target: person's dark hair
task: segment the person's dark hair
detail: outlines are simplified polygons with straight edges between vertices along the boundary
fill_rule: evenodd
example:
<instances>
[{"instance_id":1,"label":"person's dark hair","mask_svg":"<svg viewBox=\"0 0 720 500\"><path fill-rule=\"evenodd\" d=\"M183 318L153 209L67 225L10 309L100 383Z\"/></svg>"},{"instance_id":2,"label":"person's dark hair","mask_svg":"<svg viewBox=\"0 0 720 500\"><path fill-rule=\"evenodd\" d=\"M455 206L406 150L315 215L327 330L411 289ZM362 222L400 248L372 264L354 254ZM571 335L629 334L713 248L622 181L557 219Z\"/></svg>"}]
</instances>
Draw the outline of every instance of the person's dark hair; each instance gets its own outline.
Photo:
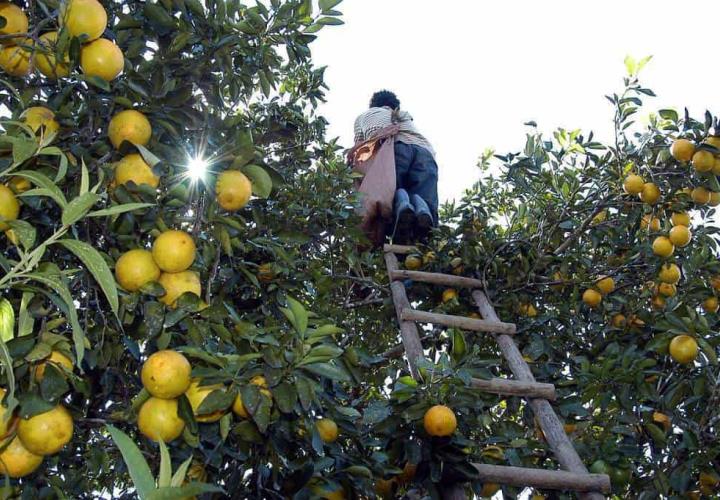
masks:
<instances>
[{"instance_id":1,"label":"person's dark hair","mask_svg":"<svg viewBox=\"0 0 720 500\"><path fill-rule=\"evenodd\" d=\"M370 103L370 108L377 107L382 107L387 106L394 110L399 109L400 105L400 102L397 97L394 93L386 90L382 90L373 94Z\"/></svg>"}]
</instances>

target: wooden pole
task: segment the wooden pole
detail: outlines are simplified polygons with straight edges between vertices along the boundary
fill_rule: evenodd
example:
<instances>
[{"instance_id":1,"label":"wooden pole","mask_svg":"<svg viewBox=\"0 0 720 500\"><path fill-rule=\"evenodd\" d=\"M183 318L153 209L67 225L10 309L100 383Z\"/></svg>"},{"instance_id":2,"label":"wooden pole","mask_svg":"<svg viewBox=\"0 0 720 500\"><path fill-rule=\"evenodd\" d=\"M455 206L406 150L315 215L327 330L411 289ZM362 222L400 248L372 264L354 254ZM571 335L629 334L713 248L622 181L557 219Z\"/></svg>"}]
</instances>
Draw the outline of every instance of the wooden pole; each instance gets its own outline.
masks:
<instances>
[{"instance_id":1,"label":"wooden pole","mask_svg":"<svg viewBox=\"0 0 720 500\"><path fill-rule=\"evenodd\" d=\"M419 379L419 374L417 364L418 360L424 357L423 350L417 326L414 322L402 320L402 310L411 307L404 286L402 282L392 281L390 284L393 301L399 323L402 341L404 346L411 374L415 379ZM386 252L384 256L387 268L389 274L398 269L398 260L394 253Z\"/></svg>"},{"instance_id":2,"label":"wooden pole","mask_svg":"<svg viewBox=\"0 0 720 500\"><path fill-rule=\"evenodd\" d=\"M551 470L486 464L472 464L477 470L482 481L512 486L559 490L572 490L582 492L595 492L600 491L610 493L610 485L609 476L602 474L576 473L565 471L555 471Z\"/></svg>"},{"instance_id":3,"label":"wooden pole","mask_svg":"<svg viewBox=\"0 0 720 500\"><path fill-rule=\"evenodd\" d=\"M547 400L534 398L528 400L549 445L562 468L570 472L580 474L588 474L587 469L574 448L563 428L562 424ZM501 334L496 336L496 340L512 372L519 381L536 382L533 375L512 338L507 335ZM492 321L499 321L494 309L483 291L475 290L472 295L480 313L486 319ZM605 498L600 493L586 493L580 497L587 500L600 500Z\"/></svg>"},{"instance_id":4,"label":"wooden pole","mask_svg":"<svg viewBox=\"0 0 720 500\"><path fill-rule=\"evenodd\" d=\"M419 253L418 247L412 246L402 245L388 244L384 244L384 252L387 253L401 254L402 255L414 253Z\"/></svg>"},{"instance_id":5,"label":"wooden pole","mask_svg":"<svg viewBox=\"0 0 720 500\"><path fill-rule=\"evenodd\" d=\"M516 396L528 398L542 398L550 400L556 400L555 388L553 384L520 381L500 378L483 379L473 378L471 382L472 387L488 393L509 396Z\"/></svg>"},{"instance_id":6,"label":"wooden pole","mask_svg":"<svg viewBox=\"0 0 720 500\"><path fill-rule=\"evenodd\" d=\"M401 318L406 321L436 324L463 329L465 330L509 334L514 334L516 330L515 324L469 318L467 317L432 313L408 308L404 308L401 312Z\"/></svg>"},{"instance_id":7,"label":"wooden pole","mask_svg":"<svg viewBox=\"0 0 720 500\"><path fill-rule=\"evenodd\" d=\"M482 281L472 278L439 273L433 273L420 271L398 270L391 273L391 279L396 280L403 280L408 279L416 281L446 286L462 288L478 288L482 287Z\"/></svg>"}]
</instances>

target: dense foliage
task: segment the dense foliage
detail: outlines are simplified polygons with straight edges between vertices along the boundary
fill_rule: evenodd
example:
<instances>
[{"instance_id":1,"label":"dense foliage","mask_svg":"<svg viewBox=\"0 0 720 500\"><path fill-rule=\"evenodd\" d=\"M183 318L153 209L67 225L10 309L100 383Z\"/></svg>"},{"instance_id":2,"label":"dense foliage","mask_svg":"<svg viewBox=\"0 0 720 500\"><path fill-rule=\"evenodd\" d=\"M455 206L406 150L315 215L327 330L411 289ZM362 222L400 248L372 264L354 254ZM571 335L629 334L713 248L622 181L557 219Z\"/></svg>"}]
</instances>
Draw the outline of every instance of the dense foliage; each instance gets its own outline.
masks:
<instances>
[{"instance_id":1,"label":"dense foliage","mask_svg":"<svg viewBox=\"0 0 720 500\"><path fill-rule=\"evenodd\" d=\"M275 0L250 7L232 0L103 1L108 20L102 35L123 51L118 76L93 69L84 51L94 43L60 19L67 8L52 1L18 3L29 19L29 28L9 32L11 14L6 20L0 64L5 70L0 101L10 111L0 142L0 180L11 188L0 191L2 226L0 333L5 396L1 464L18 443L30 444L29 422L62 404L73 418L72 438L3 489L5 497L170 498L197 495L239 498L340 498L402 495L409 490L438 497L446 483L465 483L483 495L496 489L479 481L472 462L557 468L522 399L482 395L470 387L470 378L508 375L493 343L481 335L427 329L421 380L413 380L395 349L399 339L380 254L368 250L357 228L353 179L315 110L324 97L323 70L312 66L309 45L323 26L341 24L336 0ZM649 92L637 82L638 63L631 61L624 94L609 97L616 110L617 141L608 147L579 132L559 131L549 140L532 130L522 153L501 156L501 175L489 175L490 156L482 157L482 178L457 205L444 207L444 223L416 267L483 278L503 320L520 322L519 342L538 379L555 383L562 395L557 405L584 461L612 474L616 495L673 496L717 488L717 307L705 300L715 295L717 229L707 223L715 211L681 190L702 185L720 193L716 176L672 158L668 146L681 135L714 157L717 145L701 145L712 131L712 116L699 122L664 109L643 129L629 126ZM205 396L197 402L197 387L175 398L182 436L157 444L138 431L139 413L151 399L141 368L150 354L168 349L184 353ZM671 212L693 211L692 242L670 257L684 272L675 295L650 307L662 259L652 253L653 238L670 229ZM158 274L131 288L120 263L132 250L149 249L170 230L184 231L198 249L188 265L170 271L163 263L174 246L143 261ZM418 308L466 315L474 309L464 291L458 297L415 283L409 291ZM144 113L152 127L149 141L109 141L111 117L128 108ZM438 403L450 407L457 417L458 429L451 437L429 437L422 423L427 409ZM253 200L237 209L220 196L222 173L241 172L252 182ZM677 334L691 334L703 350L694 363L680 365L667 355L668 345ZM651 205L623 192L622 184L631 171L658 185L662 199ZM616 285L593 310L583 303L583 293L605 275ZM16 66L17 50L31 54L38 71ZM40 105L55 113L36 123L30 110ZM178 270L191 284L176 290L170 278ZM660 227L641 223L648 213L660 218ZM56 44L43 44L54 30L59 30ZM125 168L134 173L129 183L120 174Z\"/></svg>"}]
</instances>

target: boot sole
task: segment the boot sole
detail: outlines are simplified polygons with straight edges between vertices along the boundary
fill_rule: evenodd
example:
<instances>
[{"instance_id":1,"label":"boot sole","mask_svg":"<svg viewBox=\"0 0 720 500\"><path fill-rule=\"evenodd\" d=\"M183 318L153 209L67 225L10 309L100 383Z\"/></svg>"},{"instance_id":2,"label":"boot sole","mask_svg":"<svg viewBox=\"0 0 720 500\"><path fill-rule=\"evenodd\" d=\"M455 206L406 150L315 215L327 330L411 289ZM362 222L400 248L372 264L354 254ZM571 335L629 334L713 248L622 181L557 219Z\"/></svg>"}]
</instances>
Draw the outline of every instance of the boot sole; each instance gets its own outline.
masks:
<instances>
[{"instance_id":1,"label":"boot sole","mask_svg":"<svg viewBox=\"0 0 720 500\"><path fill-rule=\"evenodd\" d=\"M427 238L432 228L433 224L432 217L426 214L422 214L417 217L417 234L419 239L423 240Z\"/></svg>"},{"instance_id":2,"label":"boot sole","mask_svg":"<svg viewBox=\"0 0 720 500\"><path fill-rule=\"evenodd\" d=\"M417 222L416 216L413 210L409 208L405 208L398 216L394 233L393 240L399 244L406 244L410 242L413 228Z\"/></svg>"}]
</instances>

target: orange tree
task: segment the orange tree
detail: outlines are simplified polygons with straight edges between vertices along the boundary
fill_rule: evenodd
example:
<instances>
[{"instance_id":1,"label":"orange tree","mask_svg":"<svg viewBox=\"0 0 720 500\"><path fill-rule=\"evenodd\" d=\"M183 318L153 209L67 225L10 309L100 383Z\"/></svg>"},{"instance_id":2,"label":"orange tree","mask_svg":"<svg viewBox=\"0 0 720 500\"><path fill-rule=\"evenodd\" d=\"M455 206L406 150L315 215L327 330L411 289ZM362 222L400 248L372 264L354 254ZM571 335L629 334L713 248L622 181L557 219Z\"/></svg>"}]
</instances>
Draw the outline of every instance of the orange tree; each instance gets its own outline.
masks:
<instances>
[{"instance_id":1,"label":"orange tree","mask_svg":"<svg viewBox=\"0 0 720 500\"><path fill-rule=\"evenodd\" d=\"M43 1L1 5L2 104L9 110L0 144L0 227L5 234L1 255L3 408L0 468L9 478L4 495L48 495L176 498L214 492L240 498L340 495L342 490L372 491L372 459L360 446L352 385L359 354L347 348L345 316L369 296L361 265L373 258L354 249L361 236L354 228L352 180L336 153L339 146L324 141L325 120L314 112L323 95L323 70L311 66L309 45L324 26L341 24L336 0L253 3L185 0L156 2L73 0L61 3ZM336 225L351 227L339 237Z\"/></svg>"},{"instance_id":2,"label":"orange tree","mask_svg":"<svg viewBox=\"0 0 720 500\"><path fill-rule=\"evenodd\" d=\"M700 121L668 109L649 113L640 106L653 92L640 84L636 75L646 62L627 59L628 75L623 93L607 96L614 108L615 137L606 145L579 131L558 130L549 138L538 133L533 122L523 151L498 157L501 164L493 171L490 153L481 158L482 179L455 205L445 206L445 225L438 230L437 261L425 267L446 272L461 265L486 283L501 318L518 322L520 329L517 339L538 380L554 383L561 394L557 407L582 458L593 471L609 473L617 496L686 498L713 497L720 486L718 387L718 242L715 207L720 203L720 128L709 112ZM468 375L485 376L502 373L493 342L471 342L458 332L450 331L425 391L457 410L460 434L474 443L453 440L476 460L515 465L555 467L540 430L536 430L529 408L520 401L479 400L473 407L466 396ZM470 297L463 293L440 307L465 314L472 310ZM403 387L396 394L419 391ZM433 304L441 302L436 290Z\"/></svg>"}]
</instances>

